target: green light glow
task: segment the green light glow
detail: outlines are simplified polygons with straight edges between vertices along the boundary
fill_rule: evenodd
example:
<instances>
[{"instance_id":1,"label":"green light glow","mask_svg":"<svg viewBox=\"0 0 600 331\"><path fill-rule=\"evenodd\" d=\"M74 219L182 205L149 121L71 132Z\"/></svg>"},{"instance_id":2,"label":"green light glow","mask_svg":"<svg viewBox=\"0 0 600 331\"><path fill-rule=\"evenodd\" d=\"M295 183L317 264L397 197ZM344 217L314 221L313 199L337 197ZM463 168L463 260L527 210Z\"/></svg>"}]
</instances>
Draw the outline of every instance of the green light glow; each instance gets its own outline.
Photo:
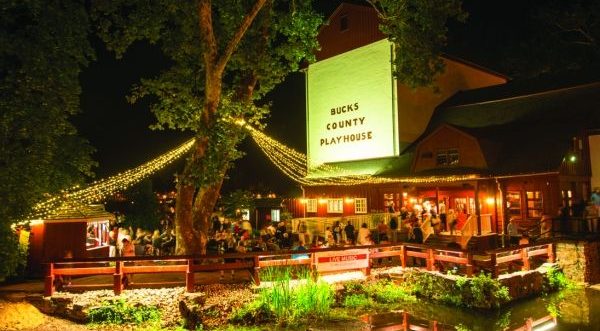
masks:
<instances>
[{"instance_id":1,"label":"green light glow","mask_svg":"<svg viewBox=\"0 0 600 331\"><path fill-rule=\"evenodd\" d=\"M309 169L325 163L380 159L399 155L398 128L395 93L396 87L392 76L391 65L392 47L390 41L382 40L310 65L307 72L307 129ZM379 170L377 166L372 167L352 167L353 174L372 174Z\"/></svg>"}]
</instances>

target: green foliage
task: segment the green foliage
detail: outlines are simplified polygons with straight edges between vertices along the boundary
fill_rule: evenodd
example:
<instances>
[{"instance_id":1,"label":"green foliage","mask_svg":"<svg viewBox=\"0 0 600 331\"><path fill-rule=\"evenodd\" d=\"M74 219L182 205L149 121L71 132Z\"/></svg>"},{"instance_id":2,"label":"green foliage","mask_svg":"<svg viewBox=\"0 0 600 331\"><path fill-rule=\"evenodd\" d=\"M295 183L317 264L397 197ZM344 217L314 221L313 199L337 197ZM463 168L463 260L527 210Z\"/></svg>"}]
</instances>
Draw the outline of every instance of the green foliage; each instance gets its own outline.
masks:
<instances>
[{"instance_id":1,"label":"green foliage","mask_svg":"<svg viewBox=\"0 0 600 331\"><path fill-rule=\"evenodd\" d=\"M351 294L344 297L342 305L347 308L365 308L372 307L374 304L373 300L365 294Z\"/></svg>"},{"instance_id":2,"label":"green foliage","mask_svg":"<svg viewBox=\"0 0 600 331\"><path fill-rule=\"evenodd\" d=\"M0 237L9 239L10 223L25 218L34 204L42 200L45 196L82 182L85 177L92 175L91 169L94 163L90 157L92 149L86 141L77 136L76 128L69 122L69 117L79 111L79 75L82 69L95 56L87 38L89 24L84 3L80 1L54 1L36 0L20 1L3 1L0 9L0 109L0 199ZM15 257L19 255L14 241L10 240L2 245L3 265L0 269L0 277L11 274L19 264Z\"/></svg>"},{"instance_id":3,"label":"green foliage","mask_svg":"<svg viewBox=\"0 0 600 331\"><path fill-rule=\"evenodd\" d=\"M23 274L23 272L27 262L28 250L28 244L20 243L18 238L14 231L7 227L0 227L0 262L0 281L1 281L6 277Z\"/></svg>"},{"instance_id":4,"label":"green foliage","mask_svg":"<svg viewBox=\"0 0 600 331\"><path fill-rule=\"evenodd\" d=\"M562 271L555 268L549 268L546 273L547 286L547 290L551 291L555 291L570 288L574 286L572 282L568 279Z\"/></svg>"},{"instance_id":5,"label":"green foliage","mask_svg":"<svg viewBox=\"0 0 600 331\"><path fill-rule=\"evenodd\" d=\"M137 306L131 306L123 299L105 301L101 306L90 309L88 315L90 323L105 324L134 324L138 325L146 322L155 323L160 321L160 311L157 307L151 306L145 306L141 305Z\"/></svg>"},{"instance_id":6,"label":"green foliage","mask_svg":"<svg viewBox=\"0 0 600 331\"><path fill-rule=\"evenodd\" d=\"M402 287L389 280L379 280L378 282L372 283L367 284L364 288L367 294L376 301L380 303L395 303L403 301L409 301L414 300L414 297Z\"/></svg>"},{"instance_id":7,"label":"green foliage","mask_svg":"<svg viewBox=\"0 0 600 331\"><path fill-rule=\"evenodd\" d=\"M304 272L299 275L299 279L294 280L292 270L288 268L280 268L281 270L267 272L273 280L271 286L261 289L258 299L233 313L231 322L246 324L259 323L269 320L273 320L279 324L284 325L304 321L308 319L319 320L327 317L334 302L334 292L331 286L323 281L313 279L309 272ZM278 268L267 268L273 270Z\"/></svg>"},{"instance_id":8,"label":"green foliage","mask_svg":"<svg viewBox=\"0 0 600 331\"><path fill-rule=\"evenodd\" d=\"M432 1L412 0L370 0L369 2L377 9L382 22L379 29L395 44L394 71L394 76L401 82L411 87L432 86L436 75L442 72L444 68L443 61L440 56L447 41L447 21L452 18L462 21L468 16L461 8L461 0Z\"/></svg>"},{"instance_id":9,"label":"green foliage","mask_svg":"<svg viewBox=\"0 0 600 331\"><path fill-rule=\"evenodd\" d=\"M263 323L274 319L274 315L269 306L264 300L255 300L232 313L230 320L232 323L244 325L250 325Z\"/></svg>"},{"instance_id":10,"label":"green foliage","mask_svg":"<svg viewBox=\"0 0 600 331\"><path fill-rule=\"evenodd\" d=\"M223 212L224 216L230 218L234 218L238 217L238 209L249 209L252 214L254 207L254 199L252 193L248 191L238 189L230 193L226 196L222 198L221 203L223 208Z\"/></svg>"},{"instance_id":11,"label":"green foliage","mask_svg":"<svg viewBox=\"0 0 600 331\"><path fill-rule=\"evenodd\" d=\"M457 277L454 281L423 272L412 272L407 275L405 281L413 285L413 293L423 297L457 306L461 306L471 308L480 308L484 309L497 308L511 299L507 287L501 285L499 281L483 273L471 278Z\"/></svg>"}]
</instances>

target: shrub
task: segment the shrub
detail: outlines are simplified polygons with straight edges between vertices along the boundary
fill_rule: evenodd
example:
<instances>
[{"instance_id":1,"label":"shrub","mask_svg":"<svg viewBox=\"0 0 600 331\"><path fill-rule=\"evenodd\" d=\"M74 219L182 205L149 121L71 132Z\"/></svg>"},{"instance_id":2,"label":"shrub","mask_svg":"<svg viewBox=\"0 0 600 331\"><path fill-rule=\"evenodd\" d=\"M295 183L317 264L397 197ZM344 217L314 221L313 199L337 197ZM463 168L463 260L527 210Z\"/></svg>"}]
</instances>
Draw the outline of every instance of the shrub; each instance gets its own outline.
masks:
<instances>
[{"instance_id":1,"label":"shrub","mask_svg":"<svg viewBox=\"0 0 600 331\"><path fill-rule=\"evenodd\" d=\"M264 288L260 293L258 299L239 310L232 315L231 321L238 323L258 323L273 319L280 324L288 324L304 319L322 319L327 317L334 300L334 291L330 285L320 280L314 280L309 271L300 272L289 268L280 268L280 270L266 270L265 274L273 281L272 287ZM300 278L296 287L292 285L293 274L299 274Z\"/></svg>"},{"instance_id":2,"label":"shrub","mask_svg":"<svg viewBox=\"0 0 600 331\"><path fill-rule=\"evenodd\" d=\"M393 303L401 301L413 300L414 298L411 293L407 291L402 287L388 280L382 280L370 284L365 287L366 292L376 301L380 303Z\"/></svg>"},{"instance_id":3,"label":"shrub","mask_svg":"<svg viewBox=\"0 0 600 331\"><path fill-rule=\"evenodd\" d=\"M132 323L138 325L147 322L156 322L160 321L160 312L158 308L153 306L133 306L126 303L124 299L117 300L111 300L103 302L101 306L90 309L88 315L90 323L109 324L127 324Z\"/></svg>"},{"instance_id":4,"label":"shrub","mask_svg":"<svg viewBox=\"0 0 600 331\"><path fill-rule=\"evenodd\" d=\"M343 302L343 306L347 308L367 308L373 306L374 303L373 300L366 295L364 294L350 294L345 297Z\"/></svg>"},{"instance_id":5,"label":"shrub","mask_svg":"<svg viewBox=\"0 0 600 331\"><path fill-rule=\"evenodd\" d=\"M573 285L571 281L569 281L563 272L555 268L549 268L546 274L547 286L547 290L553 291L560 290L572 287Z\"/></svg>"}]
</instances>

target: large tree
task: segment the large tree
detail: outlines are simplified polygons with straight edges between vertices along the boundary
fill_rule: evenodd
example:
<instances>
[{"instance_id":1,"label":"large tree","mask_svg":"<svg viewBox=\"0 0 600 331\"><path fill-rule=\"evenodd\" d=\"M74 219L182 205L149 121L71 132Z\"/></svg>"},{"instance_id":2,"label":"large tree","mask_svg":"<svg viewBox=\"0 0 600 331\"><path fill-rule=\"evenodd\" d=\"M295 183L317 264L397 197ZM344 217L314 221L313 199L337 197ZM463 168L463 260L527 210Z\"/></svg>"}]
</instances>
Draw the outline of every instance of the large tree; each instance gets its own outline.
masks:
<instances>
[{"instance_id":1,"label":"large tree","mask_svg":"<svg viewBox=\"0 0 600 331\"><path fill-rule=\"evenodd\" d=\"M177 253L197 253L203 251L209 226L209 218L217 200L223 180L231 164L240 154L236 147L245 132L234 120L243 119L256 125L266 112L266 107L258 107L256 101L277 84L303 60L312 60L317 45L316 38L321 19L312 9L310 0L199 0L186 2L169 0L141 1L120 0L95 3L95 16L99 24L100 35L120 57L134 41L145 39L157 44L172 61L172 66L155 79L145 80L133 90L131 101L151 95L156 97L152 109L158 121L156 128L171 128L194 131L197 141L183 171L178 175L176 217ZM442 70L438 56L445 39L445 24L449 17L462 15L459 0L445 0L436 5L425 5L419 0L400 1L378 0L370 3L378 10L383 21L382 29L397 46L396 77L412 86L431 85L434 76Z\"/></svg>"},{"instance_id":2,"label":"large tree","mask_svg":"<svg viewBox=\"0 0 600 331\"><path fill-rule=\"evenodd\" d=\"M195 132L196 143L177 182L176 231L178 253L198 253L203 251L209 226L209 219L218 197L223 180L233 161L241 155L236 146L244 136L241 120L257 125L266 112L266 107L259 107L254 103L284 78L286 74L297 69L300 62L305 59L310 60L317 45L316 35L322 19L312 11L309 0L256 0L252 1L222 0L215 2L208 0L188 1L123 1L100 2L95 8L95 15L99 23L101 36L119 56L136 40L145 39L157 44L172 61L172 66L155 79L144 80L134 91L131 97L132 102L149 95L157 97L151 108L158 120L155 127L188 130Z\"/></svg>"},{"instance_id":3,"label":"large tree","mask_svg":"<svg viewBox=\"0 0 600 331\"><path fill-rule=\"evenodd\" d=\"M79 110L79 72L94 55L87 38L89 27L88 17L82 1L6 0L0 4L0 179L0 262L0 276L12 273L18 262L15 237L10 229L10 224L28 214L35 203L40 201L49 193L53 193L80 182L87 175L91 175L92 161L90 157L92 149L84 140L77 136L75 129L68 118Z\"/></svg>"}]
</instances>

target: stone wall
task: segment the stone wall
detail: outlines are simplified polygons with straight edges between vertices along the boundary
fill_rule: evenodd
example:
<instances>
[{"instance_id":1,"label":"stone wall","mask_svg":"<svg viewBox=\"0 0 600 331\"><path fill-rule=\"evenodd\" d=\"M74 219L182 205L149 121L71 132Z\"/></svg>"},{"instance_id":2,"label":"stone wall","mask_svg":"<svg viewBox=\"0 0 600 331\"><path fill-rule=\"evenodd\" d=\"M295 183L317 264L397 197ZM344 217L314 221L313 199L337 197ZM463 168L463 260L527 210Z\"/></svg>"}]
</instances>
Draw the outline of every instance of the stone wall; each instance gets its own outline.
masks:
<instances>
[{"instance_id":1,"label":"stone wall","mask_svg":"<svg viewBox=\"0 0 600 331\"><path fill-rule=\"evenodd\" d=\"M594 241L569 241L556 244L556 261L568 278L573 281L580 284L594 284L600 282L600 242Z\"/></svg>"}]
</instances>

